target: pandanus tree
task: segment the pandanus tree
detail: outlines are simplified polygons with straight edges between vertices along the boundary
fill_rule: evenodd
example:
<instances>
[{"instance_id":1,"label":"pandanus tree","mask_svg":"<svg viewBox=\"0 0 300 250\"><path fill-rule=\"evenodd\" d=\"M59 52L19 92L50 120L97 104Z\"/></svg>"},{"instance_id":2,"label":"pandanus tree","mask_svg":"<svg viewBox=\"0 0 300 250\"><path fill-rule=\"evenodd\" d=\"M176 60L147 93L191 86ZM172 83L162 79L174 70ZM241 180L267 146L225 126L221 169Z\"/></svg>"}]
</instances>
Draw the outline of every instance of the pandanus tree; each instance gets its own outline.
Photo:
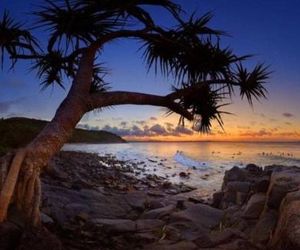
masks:
<instances>
[{"instance_id":1,"label":"pandanus tree","mask_svg":"<svg viewBox=\"0 0 300 250\"><path fill-rule=\"evenodd\" d=\"M259 63L250 71L242 65L250 56L238 56L229 48L221 46L220 40L225 34L208 26L212 15L209 13L199 17L193 14L188 18L181 7L170 0L66 0L46 1L32 13L36 21L27 28L12 19L8 12L4 12L0 21L0 42L2 65L9 60L12 68L21 60L29 61L31 69L36 72L42 88L57 84L63 88L67 82L71 82L67 96L59 106L53 119L39 134L34 140L25 147L6 155L2 160L2 178L0 178L0 223L7 218L10 205L16 207L22 214L29 224L39 226L40 218L39 210L41 194L40 174L52 156L59 151L70 136L73 130L84 114L95 109L124 104L161 106L167 108L168 112L179 114L179 124L184 125L185 119L191 121L194 129L205 133L209 131L214 120L223 126L222 115L222 107L228 103L235 91L252 105L253 99L265 98L266 94L265 84L269 74L267 67ZM169 94L163 96L144 93L120 91L110 91L104 78L105 72L101 65L101 52L105 49L105 45L121 39L135 39L143 52L143 57L146 67L156 74L161 74L175 81ZM174 24L170 27L159 26L151 13L154 7L161 8L174 19ZM43 38L41 43L33 35L34 29L43 29Z\"/></svg>"}]
</instances>

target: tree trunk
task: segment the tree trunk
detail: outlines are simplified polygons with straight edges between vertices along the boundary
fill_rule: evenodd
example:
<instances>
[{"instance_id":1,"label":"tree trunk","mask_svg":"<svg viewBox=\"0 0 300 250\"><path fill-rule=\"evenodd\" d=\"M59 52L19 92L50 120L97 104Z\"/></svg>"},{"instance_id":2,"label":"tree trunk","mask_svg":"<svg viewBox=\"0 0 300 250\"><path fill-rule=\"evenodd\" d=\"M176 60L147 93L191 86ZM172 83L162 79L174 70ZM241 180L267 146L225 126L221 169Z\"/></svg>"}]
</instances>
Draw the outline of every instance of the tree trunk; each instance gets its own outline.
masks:
<instances>
[{"instance_id":1,"label":"tree trunk","mask_svg":"<svg viewBox=\"0 0 300 250\"><path fill-rule=\"evenodd\" d=\"M7 212L10 204L13 203L22 214L27 223L37 226L40 222L40 216L39 209L41 192L40 173L44 166L45 167L52 156L58 152L71 135L75 127L87 110L85 99L77 93L71 88L69 93L58 109L53 119L27 147L18 150L13 157L7 156L3 162L1 167L2 173L2 178L0 178L0 186L1 190L0 197L0 222L4 221L7 217ZM7 177L4 179L4 174Z\"/></svg>"},{"instance_id":2,"label":"tree trunk","mask_svg":"<svg viewBox=\"0 0 300 250\"><path fill-rule=\"evenodd\" d=\"M22 214L28 225L38 226L40 223L40 213L39 209L41 194L41 185L40 176L41 170L45 167L52 156L58 152L71 135L76 125L88 110L88 103L87 101L92 80L94 56L96 51L92 49L84 51L81 57L79 67L69 92L67 96L59 107L53 119L39 134L30 144L23 149L18 150L12 158L2 165L2 173L6 173L6 178L0 178L0 208L0 224L7 218L9 205L13 203Z\"/></svg>"},{"instance_id":3,"label":"tree trunk","mask_svg":"<svg viewBox=\"0 0 300 250\"><path fill-rule=\"evenodd\" d=\"M76 125L85 113L94 109L114 105L134 104L137 105L151 105L164 107L183 116L189 120L193 120L193 115L183 108L179 103L175 101L176 97L151 95L149 94L118 91L103 93L89 93L92 79L93 63L95 50L91 49L86 51L81 57L79 68L71 88L67 96L58 109L53 119L27 147L18 150L14 155L8 155L2 162L0 172L0 223L4 221L7 217L9 205L13 203L22 214L28 225L38 226L40 222L40 214L39 209L41 194L41 188L40 173L54 154L58 152L71 135Z\"/></svg>"}]
</instances>

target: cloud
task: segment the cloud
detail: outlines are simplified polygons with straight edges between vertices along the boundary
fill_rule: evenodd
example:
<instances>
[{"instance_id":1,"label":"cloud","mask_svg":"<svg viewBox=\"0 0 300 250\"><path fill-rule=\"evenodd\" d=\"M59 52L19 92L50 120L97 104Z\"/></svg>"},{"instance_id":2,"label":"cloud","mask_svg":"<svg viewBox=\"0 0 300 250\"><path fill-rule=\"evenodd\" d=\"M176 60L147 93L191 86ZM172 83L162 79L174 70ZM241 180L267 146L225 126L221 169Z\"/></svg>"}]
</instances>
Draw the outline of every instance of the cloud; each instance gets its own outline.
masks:
<instances>
[{"instance_id":1,"label":"cloud","mask_svg":"<svg viewBox=\"0 0 300 250\"><path fill-rule=\"evenodd\" d=\"M123 120L122 119L122 117L113 117L112 120L117 121Z\"/></svg>"},{"instance_id":2,"label":"cloud","mask_svg":"<svg viewBox=\"0 0 300 250\"><path fill-rule=\"evenodd\" d=\"M122 121L120 124L121 127L126 127L127 126L127 122L126 121Z\"/></svg>"},{"instance_id":3,"label":"cloud","mask_svg":"<svg viewBox=\"0 0 300 250\"><path fill-rule=\"evenodd\" d=\"M146 121L144 120L138 120L136 121L133 122L140 125L145 125L146 123Z\"/></svg>"},{"instance_id":4,"label":"cloud","mask_svg":"<svg viewBox=\"0 0 300 250\"><path fill-rule=\"evenodd\" d=\"M300 133L296 132L281 132L283 133L279 133L278 135L283 136L293 137L297 137L300 136Z\"/></svg>"},{"instance_id":5,"label":"cloud","mask_svg":"<svg viewBox=\"0 0 300 250\"><path fill-rule=\"evenodd\" d=\"M240 136L245 136L256 137L271 136L273 135L273 133L269 131L266 130L266 129L262 129L258 131L248 131L244 133L240 133Z\"/></svg>"},{"instance_id":6,"label":"cloud","mask_svg":"<svg viewBox=\"0 0 300 250\"><path fill-rule=\"evenodd\" d=\"M160 124L155 124L150 127L147 125L140 127L136 125L132 125L131 127L121 127L111 126L108 124L101 128L101 129L114 133L120 136L146 137L165 136L174 136L191 135L194 133L193 130L180 126L173 128L169 123L167 127L166 127Z\"/></svg>"},{"instance_id":7,"label":"cloud","mask_svg":"<svg viewBox=\"0 0 300 250\"><path fill-rule=\"evenodd\" d=\"M166 128L168 131L172 131L174 127L175 126L171 123L167 122L165 122Z\"/></svg>"},{"instance_id":8,"label":"cloud","mask_svg":"<svg viewBox=\"0 0 300 250\"><path fill-rule=\"evenodd\" d=\"M173 135L177 135L179 136L183 134L184 135L193 135L194 133L194 131L185 127L181 126L177 126L174 130Z\"/></svg>"},{"instance_id":9,"label":"cloud","mask_svg":"<svg viewBox=\"0 0 300 250\"><path fill-rule=\"evenodd\" d=\"M155 121L158 119L155 117L150 117L150 120Z\"/></svg>"},{"instance_id":10,"label":"cloud","mask_svg":"<svg viewBox=\"0 0 300 250\"><path fill-rule=\"evenodd\" d=\"M287 112L286 112L282 114L283 116L289 118L294 117L294 114Z\"/></svg>"},{"instance_id":11,"label":"cloud","mask_svg":"<svg viewBox=\"0 0 300 250\"><path fill-rule=\"evenodd\" d=\"M251 126L237 126L238 129L248 129L249 131L250 127Z\"/></svg>"},{"instance_id":12,"label":"cloud","mask_svg":"<svg viewBox=\"0 0 300 250\"><path fill-rule=\"evenodd\" d=\"M158 124L153 125L152 127L150 127L149 131L154 133L155 134L163 135L167 133L166 129L162 126Z\"/></svg>"},{"instance_id":13,"label":"cloud","mask_svg":"<svg viewBox=\"0 0 300 250\"><path fill-rule=\"evenodd\" d=\"M107 124L108 125L106 125L100 129L116 134L120 136L125 136L129 134L130 134L130 129L124 128L113 127Z\"/></svg>"},{"instance_id":14,"label":"cloud","mask_svg":"<svg viewBox=\"0 0 300 250\"><path fill-rule=\"evenodd\" d=\"M22 97L20 98L18 98L14 100L4 101L0 102L0 113L2 114L6 113L15 105L21 104L26 98Z\"/></svg>"},{"instance_id":15,"label":"cloud","mask_svg":"<svg viewBox=\"0 0 300 250\"><path fill-rule=\"evenodd\" d=\"M89 130L100 130L99 126L92 126L88 124L79 124L75 127L77 128Z\"/></svg>"},{"instance_id":16,"label":"cloud","mask_svg":"<svg viewBox=\"0 0 300 250\"><path fill-rule=\"evenodd\" d=\"M12 105L8 102L0 102L0 113L4 113L8 112L11 106Z\"/></svg>"},{"instance_id":17,"label":"cloud","mask_svg":"<svg viewBox=\"0 0 300 250\"><path fill-rule=\"evenodd\" d=\"M272 133L273 132L275 132L279 131L280 127L273 127L275 128L271 128Z\"/></svg>"},{"instance_id":18,"label":"cloud","mask_svg":"<svg viewBox=\"0 0 300 250\"><path fill-rule=\"evenodd\" d=\"M255 137L262 137L267 136L267 137L271 136L275 138L286 137L293 137L293 139L300 136L300 133L296 131L292 131L280 132L280 127L276 127L272 128L270 130L262 129L258 131L248 131L244 133L241 133L240 136Z\"/></svg>"}]
</instances>

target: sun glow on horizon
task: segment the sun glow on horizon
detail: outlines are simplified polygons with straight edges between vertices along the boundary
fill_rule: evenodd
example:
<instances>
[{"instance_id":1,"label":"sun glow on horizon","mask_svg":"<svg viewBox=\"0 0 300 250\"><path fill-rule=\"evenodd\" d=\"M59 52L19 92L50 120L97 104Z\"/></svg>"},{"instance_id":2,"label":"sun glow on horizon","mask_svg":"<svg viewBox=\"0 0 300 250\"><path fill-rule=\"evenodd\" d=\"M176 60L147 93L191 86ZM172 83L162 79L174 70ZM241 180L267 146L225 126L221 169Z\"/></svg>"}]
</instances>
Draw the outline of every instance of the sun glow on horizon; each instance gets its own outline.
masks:
<instances>
[{"instance_id":1,"label":"sun glow on horizon","mask_svg":"<svg viewBox=\"0 0 300 250\"><path fill-rule=\"evenodd\" d=\"M240 115L228 116L224 116L224 130L218 124L213 123L211 132L207 134L202 134L192 129L192 123L187 122L184 127L178 125L178 115L173 115L165 117L163 113L143 119L137 119L121 117L117 119L90 120L84 124L86 129L102 129L116 134L128 141L137 141L135 142L152 141L156 142L165 141L177 142L192 141L225 141L276 142L274 141L291 142L300 141L300 120L291 113L282 113L275 117L268 116L261 113L256 113L249 109L246 111L239 111Z\"/></svg>"}]
</instances>

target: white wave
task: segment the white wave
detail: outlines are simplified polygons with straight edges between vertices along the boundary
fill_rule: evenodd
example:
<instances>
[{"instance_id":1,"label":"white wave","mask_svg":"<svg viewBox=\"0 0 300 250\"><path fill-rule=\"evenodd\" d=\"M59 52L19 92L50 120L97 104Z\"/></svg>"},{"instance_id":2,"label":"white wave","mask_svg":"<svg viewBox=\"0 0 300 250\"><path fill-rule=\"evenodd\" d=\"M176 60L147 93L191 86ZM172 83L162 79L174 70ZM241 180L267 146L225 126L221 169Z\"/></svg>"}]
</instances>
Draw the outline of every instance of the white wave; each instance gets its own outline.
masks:
<instances>
[{"instance_id":1,"label":"white wave","mask_svg":"<svg viewBox=\"0 0 300 250\"><path fill-rule=\"evenodd\" d=\"M187 156L182 152L181 151L177 151L177 152L174 156L174 160L179 163L185 166L190 167L194 167L198 169L205 170L209 167L208 166L207 163L198 161L191 158Z\"/></svg>"}]
</instances>

